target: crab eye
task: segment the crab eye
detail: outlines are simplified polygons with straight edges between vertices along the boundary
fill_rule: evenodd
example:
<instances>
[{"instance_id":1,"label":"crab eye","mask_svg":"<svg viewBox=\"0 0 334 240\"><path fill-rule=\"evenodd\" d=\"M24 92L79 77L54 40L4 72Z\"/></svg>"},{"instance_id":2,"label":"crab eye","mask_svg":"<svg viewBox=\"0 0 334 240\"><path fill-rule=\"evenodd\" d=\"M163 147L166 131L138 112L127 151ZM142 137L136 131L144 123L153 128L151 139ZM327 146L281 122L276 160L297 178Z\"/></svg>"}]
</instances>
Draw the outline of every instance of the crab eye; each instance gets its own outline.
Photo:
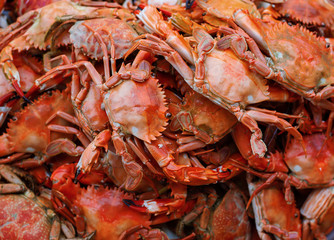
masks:
<instances>
[{"instance_id":1,"label":"crab eye","mask_svg":"<svg viewBox=\"0 0 334 240\"><path fill-rule=\"evenodd\" d=\"M172 117L172 114L170 112L166 112L165 117L168 118Z\"/></svg>"}]
</instances>

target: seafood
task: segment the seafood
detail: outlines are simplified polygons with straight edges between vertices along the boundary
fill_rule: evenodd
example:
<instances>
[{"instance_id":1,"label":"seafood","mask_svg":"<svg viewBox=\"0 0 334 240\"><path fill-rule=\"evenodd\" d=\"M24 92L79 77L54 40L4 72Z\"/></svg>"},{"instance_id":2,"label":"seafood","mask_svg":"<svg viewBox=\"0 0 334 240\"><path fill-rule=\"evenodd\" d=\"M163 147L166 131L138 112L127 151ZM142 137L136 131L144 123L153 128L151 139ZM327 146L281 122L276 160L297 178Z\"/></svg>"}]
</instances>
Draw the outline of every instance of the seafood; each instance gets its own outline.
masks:
<instances>
[{"instance_id":1,"label":"seafood","mask_svg":"<svg viewBox=\"0 0 334 240\"><path fill-rule=\"evenodd\" d=\"M117 188L113 189L105 188L103 186L95 187L91 185L86 188L81 188L79 184L73 184L74 172L65 175L62 169L56 169L51 178L54 183L52 191L53 195L53 203L58 211L77 227L79 234L84 235L86 233L96 231L95 239L127 239L131 237L138 236L147 237L154 236L160 239L167 239L165 233L157 230L151 230L150 226L152 223L150 214L134 211L123 202L124 199L130 201L134 198L133 195L126 193ZM62 207L65 203L66 208Z\"/></svg>"},{"instance_id":2,"label":"seafood","mask_svg":"<svg viewBox=\"0 0 334 240\"><path fill-rule=\"evenodd\" d=\"M178 237L184 240L197 239L325 239L333 228L333 187L334 183L333 136L334 107L333 102L333 0L299 1L266 0L260 1L241 0L225 1L211 0L145 1L118 0L110 1L38 1L0 1L0 7L5 4L0 20L5 15L9 26L0 30L0 205L0 239L23 239L33 234L33 239L174 239ZM35 226L42 224L43 237ZM21 218L30 213L32 220Z\"/></svg>"},{"instance_id":3,"label":"seafood","mask_svg":"<svg viewBox=\"0 0 334 240\"><path fill-rule=\"evenodd\" d=\"M334 209L333 204L333 199L334 187L328 187L330 188L317 189L312 192L308 197L304 203L300 211L304 217L303 224L303 239L311 239L313 236L319 239L327 237L324 236L334 228L333 221L333 213Z\"/></svg>"},{"instance_id":4,"label":"seafood","mask_svg":"<svg viewBox=\"0 0 334 240\"><path fill-rule=\"evenodd\" d=\"M284 200L284 195L282 191L282 186L275 184L264 190L253 198L252 203L253 208L256 222L256 227L258 232L261 239L271 239L268 234L270 233L282 239L301 239L302 223L301 225L300 214L299 209L296 208L295 203L288 204ZM248 184L250 193L253 193L254 190L258 188L258 186L262 182L254 180L248 175ZM281 217L282 210L284 213L284 217Z\"/></svg>"},{"instance_id":5,"label":"seafood","mask_svg":"<svg viewBox=\"0 0 334 240\"><path fill-rule=\"evenodd\" d=\"M5 165L0 165L0 171L1 179L4 179L10 183L1 183L0 200L1 211L0 218L1 232L0 239L58 239L61 231L59 218L52 209L51 202L47 199L35 195L16 174L22 175L19 177L24 177L25 173Z\"/></svg>"},{"instance_id":6,"label":"seafood","mask_svg":"<svg viewBox=\"0 0 334 240\"><path fill-rule=\"evenodd\" d=\"M303 27L295 26L290 26L286 23L266 22L259 19L253 18L244 11L239 10L234 13L234 21L239 26L251 37L252 37L263 51L270 56L270 60L266 62L260 52L256 51L257 58L250 58L248 61L251 68L268 79L272 79L281 84L285 87L311 101L315 105L330 110L334 110L333 103L329 100L333 94L333 85L334 75L333 71L334 59L330 50L327 46L326 42L324 38L320 38ZM244 56L246 47L238 48L243 50L237 55ZM238 30L232 31L225 28L221 28L233 34L238 34ZM299 41L290 41L292 36ZM304 47L310 50L304 52ZM256 48L253 43L253 48ZM296 66L302 66L301 68Z\"/></svg>"},{"instance_id":7,"label":"seafood","mask_svg":"<svg viewBox=\"0 0 334 240\"><path fill-rule=\"evenodd\" d=\"M16 160L22 159L22 155L27 155L26 159L13 164L25 168L35 167L42 164L49 159L49 157L53 155L52 151L47 151L48 147L54 151L59 151L59 148L71 155L78 155L82 153L82 148L78 148L67 140L66 135L57 133L51 133L46 124L47 119L53 114L59 110L61 110L70 114L73 114L73 108L69 105L70 101L68 91L55 91L50 95L46 93L33 102L33 103L14 115L15 118L9 122L7 132L1 135L1 162L5 163L12 162ZM55 119L50 123L56 123L62 125L67 123L61 119ZM31 153L35 157L30 158ZM29 124L33 122L33 127ZM3 158L8 155L11 155L6 158Z\"/></svg>"},{"instance_id":8,"label":"seafood","mask_svg":"<svg viewBox=\"0 0 334 240\"><path fill-rule=\"evenodd\" d=\"M213 189L206 189L207 195L203 194L199 195L196 205L193 211L183 217L178 230L182 235L182 224L190 224L192 221L195 226L195 231L201 239L236 239L240 237L247 239L251 239L250 232L251 228L246 211L246 205L241 192L234 186L224 195L223 199L218 199L219 197Z\"/></svg>"},{"instance_id":9,"label":"seafood","mask_svg":"<svg viewBox=\"0 0 334 240\"><path fill-rule=\"evenodd\" d=\"M286 121L268 112L256 110L246 110L247 105L253 104L265 101L272 100L265 80L255 73L249 70L246 63L242 61L237 61L238 57L231 50L222 50L214 47L216 44L215 40L201 28L194 29L194 35L200 43L201 48L199 48L200 56L197 60L195 76L192 70L186 64L176 51L164 42L156 37L145 35L150 39L138 41L131 51L137 48L164 56L184 78L187 83L197 92L205 96L215 103L233 113L237 118L241 122L251 130L252 136L250 140L253 154L258 154L261 158L266 151L266 147L262 139L262 133L258 126L257 121L260 121L274 124L280 128L286 130L302 142L302 135ZM282 101L286 95L282 92L281 94L277 94L278 101ZM214 73L218 70L221 71L226 71L221 74L219 80ZM233 72L238 72L235 78ZM244 69L240 75L240 69ZM244 87L240 88L241 83Z\"/></svg>"}]
</instances>

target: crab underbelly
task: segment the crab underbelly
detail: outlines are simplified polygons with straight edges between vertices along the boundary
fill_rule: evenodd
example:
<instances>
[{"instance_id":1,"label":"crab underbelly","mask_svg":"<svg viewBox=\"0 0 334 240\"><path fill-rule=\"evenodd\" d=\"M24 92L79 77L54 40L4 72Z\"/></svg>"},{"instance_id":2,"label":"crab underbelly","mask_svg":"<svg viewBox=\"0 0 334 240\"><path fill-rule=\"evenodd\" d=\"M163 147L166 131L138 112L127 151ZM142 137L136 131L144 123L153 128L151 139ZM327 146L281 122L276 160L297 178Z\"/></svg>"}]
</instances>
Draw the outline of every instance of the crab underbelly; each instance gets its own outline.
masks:
<instances>
[{"instance_id":1,"label":"crab underbelly","mask_svg":"<svg viewBox=\"0 0 334 240\"><path fill-rule=\"evenodd\" d=\"M205 63L205 67L206 71L205 75L206 83L209 85L211 93L222 99L222 101L229 104L238 103L245 106L251 104L269 100L268 93L268 87L266 84L266 80L254 72L250 71L246 63L243 62L236 57L233 52L228 50L223 52L218 52L216 51L207 56Z\"/></svg>"}]
</instances>

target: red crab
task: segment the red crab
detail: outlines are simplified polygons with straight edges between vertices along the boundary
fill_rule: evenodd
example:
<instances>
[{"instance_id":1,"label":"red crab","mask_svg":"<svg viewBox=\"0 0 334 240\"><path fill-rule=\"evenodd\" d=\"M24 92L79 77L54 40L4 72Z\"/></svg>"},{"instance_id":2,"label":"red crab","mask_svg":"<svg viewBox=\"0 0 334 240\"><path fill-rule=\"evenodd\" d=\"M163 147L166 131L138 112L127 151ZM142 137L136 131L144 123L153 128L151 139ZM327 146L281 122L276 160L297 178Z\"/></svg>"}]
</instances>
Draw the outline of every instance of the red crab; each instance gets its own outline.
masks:
<instances>
[{"instance_id":1,"label":"red crab","mask_svg":"<svg viewBox=\"0 0 334 240\"><path fill-rule=\"evenodd\" d=\"M18 159L26 158L24 160L13 164L25 168L31 168L40 165L50 158L51 152L47 151L47 147L51 147L59 152L60 151L64 151L71 155L79 155L84 150L80 147L78 148L66 138L67 134L51 133L46 124L47 119L59 110L61 110L73 115L73 109L72 109L67 88L64 92L55 91L50 95L46 93L42 95L30 105L15 114L13 119L8 124L7 132L3 133L0 138L1 145L0 149L1 163L13 162ZM64 120L57 118L52 121L52 123L63 124L67 124ZM29 156L34 153L34 158ZM11 155L6 158L3 158L8 155Z\"/></svg>"},{"instance_id":2,"label":"red crab","mask_svg":"<svg viewBox=\"0 0 334 240\"><path fill-rule=\"evenodd\" d=\"M293 194L291 190L291 185L299 189L308 188L329 187L334 185L334 165L332 160L334 153L333 151L334 137L327 138L324 133L315 133L313 134L304 136L305 145L305 149L303 149L294 138L289 142L284 152L284 160L291 173L280 172L270 173L263 173L255 171L239 162L234 161L233 165L267 180L256 189L253 192L251 199L264 189L272 184L277 179L284 181L285 191L285 198L288 203L293 201Z\"/></svg>"},{"instance_id":3,"label":"red crab","mask_svg":"<svg viewBox=\"0 0 334 240\"><path fill-rule=\"evenodd\" d=\"M111 189L100 186L88 186L87 189L81 188L79 184L73 184L74 175L74 171L68 172L63 166L54 171L51 178L54 183L53 188L53 203L56 210L76 226L79 234L83 235L87 232L96 231L95 239L135 239L140 236L149 239L155 237L159 239L165 239L166 234L158 230L151 229L150 226L152 223L150 214L135 211L122 202L125 198L129 201L134 199L133 195L125 193L118 189Z\"/></svg>"},{"instance_id":4,"label":"red crab","mask_svg":"<svg viewBox=\"0 0 334 240\"><path fill-rule=\"evenodd\" d=\"M225 194L223 198L219 198L219 196L213 188L208 187L201 191L201 193L197 196L197 201L193 211L183 217L178 226L178 234L183 236L183 225L193 223L197 236L201 239L215 240L222 239L236 239L241 238L249 240L251 239L251 226L247 215L245 198L241 192L234 186Z\"/></svg>"},{"instance_id":5,"label":"red crab","mask_svg":"<svg viewBox=\"0 0 334 240\"><path fill-rule=\"evenodd\" d=\"M295 201L289 204L284 200L284 194L282 191L283 187L279 184L275 184L264 190L253 198L252 203L254 213L256 222L256 227L259 235L261 239L271 239L270 234L272 234L282 239L301 239L302 231L302 227L299 210L295 205ZM249 175L247 178L249 191L251 195L263 182L257 181Z\"/></svg>"},{"instance_id":6,"label":"red crab","mask_svg":"<svg viewBox=\"0 0 334 240\"><path fill-rule=\"evenodd\" d=\"M140 40L128 51L131 52L137 48L164 56L182 76L190 87L197 92L203 95L220 106L228 110L235 115L237 119L250 129L252 133L251 144L253 154L257 154L262 158L267 148L262 140L262 133L257 124L258 121L274 124L280 128L286 130L301 141L302 137L300 133L287 122L279 117L280 114L267 111L262 111L258 109L248 111L247 106L253 104L265 101L287 101L290 95L285 91L280 91L274 96L270 96L270 90L265 79L261 76L249 70L247 62L239 59L237 55L231 50L227 49L214 39L204 30L200 28L194 28L193 36L197 44L197 48L190 48L185 45L179 46L178 50L180 54L165 42L158 38L152 35L145 35L140 37L149 39ZM181 56L186 56L182 50L186 50L195 53L191 55L193 62L196 62L194 71L185 63ZM154 23L144 21L144 24L154 26ZM179 35L179 42L181 45L183 38ZM146 8L141 13L142 15L147 14ZM156 9L152 14L160 15ZM162 33L166 33L172 29L168 29ZM217 71L221 73L217 79Z\"/></svg>"},{"instance_id":7,"label":"red crab","mask_svg":"<svg viewBox=\"0 0 334 240\"><path fill-rule=\"evenodd\" d=\"M23 182L17 175L23 178L27 177L26 173L5 165L0 165L0 175L2 180L5 180L9 183L0 182L0 222L1 230L0 239L58 239L60 235L60 221L57 215L52 209L51 202L47 199L35 195Z\"/></svg>"},{"instance_id":8,"label":"red crab","mask_svg":"<svg viewBox=\"0 0 334 240\"><path fill-rule=\"evenodd\" d=\"M334 95L334 67L334 58L324 38L320 38L303 27L295 26L290 26L286 23L280 22L269 22L254 18L244 11L239 10L234 13L234 21L240 28L232 23L235 30L223 27L221 29L225 34L233 34L225 37L225 41L226 47L232 47L239 57L247 60L250 64L250 68L268 79L272 79L292 91L309 100L316 106L333 111L334 105L329 99ZM263 52L271 58L266 61L254 42L250 39L253 38ZM256 57L252 56L247 50L247 46L243 44L242 39L248 39L248 47L252 50Z\"/></svg>"}]
</instances>

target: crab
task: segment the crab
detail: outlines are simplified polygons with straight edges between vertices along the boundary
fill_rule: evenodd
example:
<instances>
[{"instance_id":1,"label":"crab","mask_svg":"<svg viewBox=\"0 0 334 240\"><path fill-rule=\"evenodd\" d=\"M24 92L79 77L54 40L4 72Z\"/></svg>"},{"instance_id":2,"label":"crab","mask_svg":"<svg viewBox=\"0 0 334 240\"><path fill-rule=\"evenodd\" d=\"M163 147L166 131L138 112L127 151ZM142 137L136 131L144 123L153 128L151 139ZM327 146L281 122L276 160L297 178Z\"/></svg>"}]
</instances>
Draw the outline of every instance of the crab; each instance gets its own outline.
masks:
<instances>
[{"instance_id":1,"label":"crab","mask_svg":"<svg viewBox=\"0 0 334 240\"><path fill-rule=\"evenodd\" d=\"M256 224L256 228L261 239L271 239L269 233L281 239L301 239L302 233L302 226L301 222L299 209L295 207L295 202L288 204L284 199L284 195L281 184L275 183L277 184L272 185L253 198L252 203ZM258 186L263 184L263 182L255 180L250 174L247 177L249 191L251 195L258 187Z\"/></svg>"},{"instance_id":2,"label":"crab","mask_svg":"<svg viewBox=\"0 0 334 240\"><path fill-rule=\"evenodd\" d=\"M190 136L180 137L177 141L181 143L182 141L187 139L186 143L181 145L177 150L177 152L184 152L203 147L203 143L208 144L216 143L232 130L233 126L237 123L237 119L229 112L226 109L222 108L203 96L191 90L192 91L187 91L181 103L177 104L173 103L169 103L169 111L173 117L170 122L169 129L174 132L182 128L183 131L189 132L194 134L194 139L190 141ZM221 120L218 125L217 119Z\"/></svg>"},{"instance_id":3,"label":"crab","mask_svg":"<svg viewBox=\"0 0 334 240\"><path fill-rule=\"evenodd\" d=\"M72 44L74 48L81 52L85 55L93 59L108 61L108 54L111 50L111 46L114 45L115 55L115 59L120 59L133 44L133 40L138 36L137 32L124 20L117 18L117 13L113 13L113 9L106 8L100 15L93 14L84 16L77 15L61 17L56 23L51 26L46 36L46 40L50 39L51 43L53 47L58 46Z\"/></svg>"},{"instance_id":4,"label":"crab","mask_svg":"<svg viewBox=\"0 0 334 240\"><path fill-rule=\"evenodd\" d=\"M334 3L330 0L313 0L315 1L307 0L292 0L288 1L275 1L274 9L278 11L281 16L286 17L295 21L300 22L306 25L311 25L320 26L325 25L325 26L333 29L334 17L333 18L334 10Z\"/></svg>"},{"instance_id":5,"label":"crab","mask_svg":"<svg viewBox=\"0 0 334 240\"><path fill-rule=\"evenodd\" d=\"M3 50L0 54L0 83L1 87L0 96L1 116L0 114L0 126L4 123L8 115L13 113L17 104L20 100L12 99L15 95L16 88L21 91L26 92L34 85L34 80L42 74L40 62L29 54L24 55L20 53L15 52L12 57L12 59L7 55L7 51Z\"/></svg>"},{"instance_id":6,"label":"crab","mask_svg":"<svg viewBox=\"0 0 334 240\"><path fill-rule=\"evenodd\" d=\"M16 22L4 29L0 33L1 39L0 43L1 55L1 62L8 79L14 87L17 92L21 97L25 97L21 88L20 83L20 76L13 62L13 51L21 52L21 51L34 49L45 50L50 43L43 41L49 29L58 17L69 14L70 15L88 14L98 9L90 7L83 7L70 1L59 1L31 11L30 11L18 18Z\"/></svg>"},{"instance_id":7,"label":"crab","mask_svg":"<svg viewBox=\"0 0 334 240\"><path fill-rule=\"evenodd\" d=\"M228 45L232 48L234 44L239 44L238 48L233 48L241 58L246 52L247 46L242 46L233 39L245 38L250 40L252 37L259 46L270 58L266 61L261 52L257 48L256 44L248 44L257 58L247 58L250 68L268 79L272 79L290 90L310 101L316 106L333 111L334 105L329 99L334 95L334 89L333 85L334 77L334 59L330 48L328 48L324 38L320 38L303 27L295 26L289 26L287 23L267 22L260 19L254 18L242 10L237 10L234 14L233 18L238 27L232 23L235 30L223 27L221 29L223 33L230 34L231 41ZM291 41L293 35L294 40Z\"/></svg>"},{"instance_id":8,"label":"crab","mask_svg":"<svg viewBox=\"0 0 334 240\"><path fill-rule=\"evenodd\" d=\"M0 154L2 163L15 162L12 164L24 168L31 168L40 165L49 159L53 155L52 151L47 151L47 147L55 151L59 151L61 149L71 155L80 155L83 150L81 147L77 147L68 139L66 134L54 133L50 133L50 131L45 123L50 116L59 110L65 111L70 114L74 114L72 109L67 88L64 92L55 91L50 95L46 93L42 95L30 105L27 106L20 111L14 114L13 119L9 120L7 131L0 136L1 145ZM63 119L55 119L50 123L56 123L62 125L67 124ZM30 158L31 154L33 154L34 158ZM20 159L26 159L21 161L15 161Z\"/></svg>"},{"instance_id":9,"label":"crab","mask_svg":"<svg viewBox=\"0 0 334 240\"><path fill-rule=\"evenodd\" d=\"M9 166L4 165L0 165L0 173L2 181L0 185L1 186L0 197L0 220L1 232L0 239L58 239L61 233L59 217L56 214L52 209L51 202L41 196L36 196L33 191L29 189L19 177L27 177L25 173ZM8 182L4 184L3 179Z\"/></svg>"},{"instance_id":10,"label":"crab","mask_svg":"<svg viewBox=\"0 0 334 240\"><path fill-rule=\"evenodd\" d=\"M131 140L127 138L126 151L129 152L133 159L132 163L140 168L139 179L132 177L128 172L122 161L122 157L115 153L116 152L115 147L111 145L112 135L110 130L107 129L100 132L86 148L82 154L76 168L76 174L82 173L83 174L87 174L96 169L100 169L105 172L110 179L114 182L116 186L127 189L130 186L135 185L130 189L133 191L140 192L153 190L157 192L155 185L157 185L149 179L155 176L162 176L164 175L151 164L148 158L144 164L152 171L148 171L140 162L141 158L137 157L137 154L134 153L131 147L128 147L128 143L130 146L137 145ZM133 182L135 178L139 182ZM140 152L141 154L145 156L144 152ZM138 151L142 151L139 148Z\"/></svg>"},{"instance_id":11,"label":"crab","mask_svg":"<svg viewBox=\"0 0 334 240\"><path fill-rule=\"evenodd\" d=\"M247 62L239 59L237 55L230 49L225 49L225 42L229 39L222 39L217 41L201 28L194 28L193 36L198 44L197 49L187 49L193 52L195 65L195 73L185 62L178 53L166 43L160 39L152 35L145 35L140 38L148 38L139 40L128 52L131 52L138 48L139 49L152 52L152 53L164 56L180 74L192 89L208 98L218 105L226 109L236 116L237 119L250 129L252 133L251 140L251 145L253 153L263 157L266 151L266 147L262 139L262 133L256 122L260 121L273 124L282 129L286 130L302 142L302 137L300 133L286 121L281 118L279 113L275 113L259 110L247 110L247 106L253 104L265 101L286 101L287 91L277 91L275 96L271 96L265 79L257 73L250 71ZM246 53L245 57L253 58L252 53ZM144 24L154 25L144 20ZM217 71L222 72L217 79ZM245 41L241 38L240 41Z\"/></svg>"},{"instance_id":12,"label":"crab","mask_svg":"<svg viewBox=\"0 0 334 240\"><path fill-rule=\"evenodd\" d=\"M58 112L55 116L60 116L81 127L83 131L90 141L101 131L107 128L109 123L108 118L104 110L99 106L103 105L103 98L95 83L91 80L90 69L100 66L93 65L77 53L75 58L70 60L66 55L59 55L51 60L54 62L61 59L61 65L51 69L43 76L36 80L36 84L35 88L44 89L49 88L50 82L53 82L54 76L65 74L72 75L72 88L71 97L73 106L75 110L76 119L62 112ZM69 39L76 50L91 58L99 60L103 58L104 75L106 80L110 78L110 67L108 63L110 49L112 44L115 52L113 53L115 58L111 65L113 72L116 71L115 60L122 57L127 50L133 45L132 41L138 35L132 28L123 21L115 18L98 18L81 21L78 21L74 15L73 19L56 26L54 30L50 30L48 35L52 37L52 42L57 41L59 35L69 35L65 39ZM58 131L66 131L66 129L58 126L51 130ZM71 26L67 32L63 28ZM84 145L86 146L90 143L84 140ZM78 130L75 134L81 134Z\"/></svg>"},{"instance_id":13,"label":"crab","mask_svg":"<svg viewBox=\"0 0 334 240\"><path fill-rule=\"evenodd\" d=\"M192 223L194 226L196 235L201 239L237 239L242 237L245 239L250 239L251 235L251 226L246 211L245 197L244 197L242 192L235 186L231 185L231 189L221 198L213 188L209 187L204 188L200 193L195 194L189 198L196 198L196 204L193 210L191 211L180 220L178 224L177 233L180 237L184 234L183 231L184 225L188 225Z\"/></svg>"},{"instance_id":14,"label":"crab","mask_svg":"<svg viewBox=\"0 0 334 240\"><path fill-rule=\"evenodd\" d=\"M236 9L244 9L248 11L253 16L259 18L261 17L260 13L257 8L255 4L252 1L248 0L235 0L227 2L225 2L214 0L199 0L195 2L199 5L199 6L210 14L220 19L227 21L227 20L232 18L233 14Z\"/></svg>"},{"instance_id":15,"label":"crab","mask_svg":"<svg viewBox=\"0 0 334 240\"><path fill-rule=\"evenodd\" d=\"M53 197L53 203L57 211L75 225L79 234L83 236L87 235L87 233L96 231L95 239L128 239L141 236L144 238L156 235L162 239L166 236L165 233L150 228L152 223L150 214L134 211L123 202L124 199L130 200L135 199L133 195L126 193L116 188L113 189L104 187L100 185L95 186L89 185L86 190L73 182L74 178L74 172L64 174L62 165L59 170L55 170L51 177L54 183L52 191Z\"/></svg>"},{"instance_id":16,"label":"crab","mask_svg":"<svg viewBox=\"0 0 334 240\"><path fill-rule=\"evenodd\" d=\"M304 136L305 145L305 149L302 148L295 139L291 139L284 152L284 157L283 159L290 172L285 172L279 171L272 173L259 172L252 169L239 162L235 161L231 165L238 167L259 177L266 179L264 183L260 185L257 189L252 191L253 192L250 200L252 199L265 188L270 186L278 179L284 182L285 192L285 199L288 203L292 203L294 201L294 197L291 188L293 186L298 189L329 187L334 186L333 171L334 171L332 147L334 139L333 137L328 138L324 133L315 133L313 134Z\"/></svg>"},{"instance_id":17,"label":"crab","mask_svg":"<svg viewBox=\"0 0 334 240\"><path fill-rule=\"evenodd\" d=\"M271 154L269 158L263 157L261 158L253 155L250 143L244 139L251 139L251 133L246 127L241 124L237 124L237 119L230 112L225 109L220 107L208 99L192 90L187 84L182 84L188 86L184 97L182 103L174 97L171 103L169 103L169 112L172 116L168 129L172 131L179 130L181 127L187 134L187 136L177 136L177 141L180 145L176 151L176 153L186 152L196 150L205 146L205 144L212 144L217 142L222 139L225 135L231 132L237 146L242 155L248 162L248 164L256 169L263 171L279 171L288 172L288 168L286 167L281 155L279 153ZM217 119L221 119L222 124L217 124ZM195 137L189 136L188 132L194 134Z\"/></svg>"},{"instance_id":18,"label":"crab","mask_svg":"<svg viewBox=\"0 0 334 240\"><path fill-rule=\"evenodd\" d=\"M334 220L333 221L334 203L334 187L330 187L326 188L318 189L313 190L306 200L303 204L300 211L302 216L304 217L303 222L303 237L306 239L310 239L309 236L312 236L318 239L326 239L326 234L330 233L334 226L333 224Z\"/></svg>"},{"instance_id":19,"label":"crab","mask_svg":"<svg viewBox=\"0 0 334 240\"><path fill-rule=\"evenodd\" d=\"M5 38L2 38L1 44L1 49L7 45L8 43L12 41L12 45L15 46L15 50L21 51L25 49L35 48L43 50L47 47L49 43L46 43L44 40L48 31L54 22L55 23L57 21L57 17L60 17L64 15L88 15L97 10L97 8L91 7L84 7L77 4L71 1L64 0L49 4L41 8L28 12L20 17L18 18L16 22L9 26L0 33L1 37L6 36Z\"/></svg>"}]
</instances>

